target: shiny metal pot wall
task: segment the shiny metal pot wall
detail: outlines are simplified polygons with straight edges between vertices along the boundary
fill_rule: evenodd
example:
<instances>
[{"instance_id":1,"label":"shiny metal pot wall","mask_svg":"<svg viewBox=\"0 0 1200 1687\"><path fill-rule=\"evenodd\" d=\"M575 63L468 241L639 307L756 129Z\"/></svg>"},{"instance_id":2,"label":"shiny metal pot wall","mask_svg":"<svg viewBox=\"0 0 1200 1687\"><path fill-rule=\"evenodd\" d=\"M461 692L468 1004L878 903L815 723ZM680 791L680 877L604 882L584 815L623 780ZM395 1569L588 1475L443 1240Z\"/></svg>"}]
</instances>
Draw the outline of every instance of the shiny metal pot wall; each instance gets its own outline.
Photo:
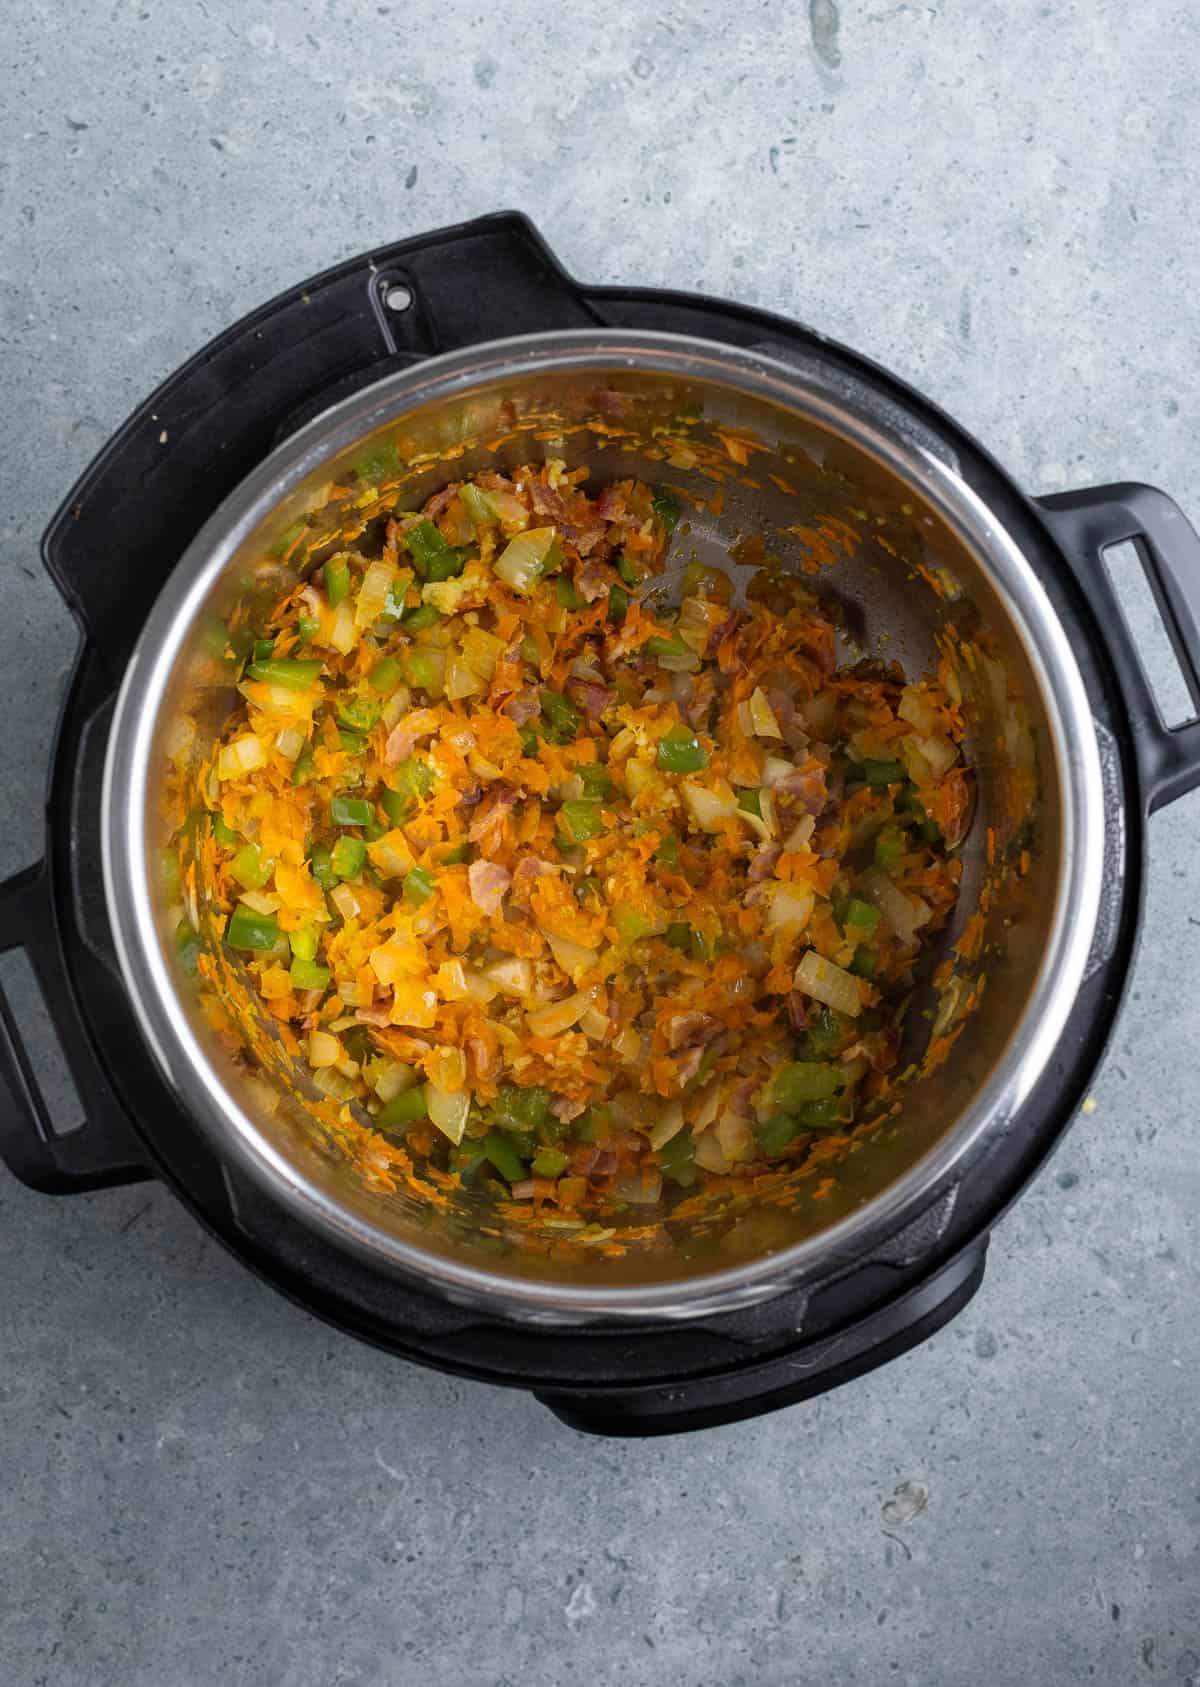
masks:
<instances>
[{"instance_id":1,"label":"shiny metal pot wall","mask_svg":"<svg viewBox=\"0 0 1200 1687\"><path fill-rule=\"evenodd\" d=\"M654 334L587 330L492 343L394 375L326 412L279 448L222 506L183 556L152 612L125 678L110 740L103 815L106 890L123 973L144 1031L173 1087L222 1155L233 1158L309 1224L380 1267L507 1316L548 1319L691 1316L748 1301L837 1269L917 1219L1013 1116L1046 1064L1084 976L1100 895L1103 803L1095 731L1072 650L1030 565L1005 529L967 486L945 448L906 413L814 359L799 368L706 342ZM595 480L632 475L689 489L707 500L674 546L680 556L724 561L737 538L766 528L786 566L825 564L812 584L834 596L850 648L899 659L914 678L947 652L962 688L977 795L956 919L927 968L910 1021L913 1069L898 1114L859 1138L831 1178L799 1180L789 1204L714 1214L664 1230L664 1244L612 1259L562 1245L548 1255L496 1245L494 1220L466 1194L439 1209L409 1190L385 1195L362 1184L296 1101L304 1082L280 1051L253 1076L216 1036L173 958L165 897L151 863L163 836L159 802L167 753L177 754L184 720L195 753L210 746L234 694L213 682L211 628L243 593L280 584L279 541L302 517L320 527L329 483L360 477L367 512L378 475L410 509L452 477L545 456L587 463ZM713 472L725 473L719 515L712 512Z\"/></svg>"}]
</instances>

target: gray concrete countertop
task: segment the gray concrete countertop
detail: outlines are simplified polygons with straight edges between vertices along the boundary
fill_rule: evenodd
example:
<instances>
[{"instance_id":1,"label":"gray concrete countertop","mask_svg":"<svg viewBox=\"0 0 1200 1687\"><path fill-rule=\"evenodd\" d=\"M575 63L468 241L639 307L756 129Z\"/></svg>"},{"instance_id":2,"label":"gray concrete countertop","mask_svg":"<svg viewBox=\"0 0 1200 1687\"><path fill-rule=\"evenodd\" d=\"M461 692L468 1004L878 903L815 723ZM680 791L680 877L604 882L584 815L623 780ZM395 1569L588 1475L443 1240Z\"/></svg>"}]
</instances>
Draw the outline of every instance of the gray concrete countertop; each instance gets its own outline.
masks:
<instances>
[{"instance_id":1,"label":"gray concrete countertop","mask_svg":"<svg viewBox=\"0 0 1200 1687\"><path fill-rule=\"evenodd\" d=\"M1200 1680L1200 1483L1196 1428L1200 1243L1199 797L1155 818L1144 942L1130 999L1089 1112L995 1238L984 1290L963 1316L924 1348L838 1394L760 1422L661 1444L595 1443L568 1433L526 1397L430 1376L335 1335L251 1279L155 1185L56 1203L0 1174L0 1681L7 1687L408 1687L913 1683L915 1687ZM135 402L204 340L285 285L362 248L505 205L528 209L569 268L589 280L698 288L797 315L896 368L975 430L1031 491L1130 477L1157 481L1200 517L1198 13L1186 0L840 0L687 0L407 4L337 1L57 4L8 5L0 38L0 581L0 871L15 871L40 850L39 799L73 628L37 562L37 538L61 494Z\"/></svg>"}]
</instances>

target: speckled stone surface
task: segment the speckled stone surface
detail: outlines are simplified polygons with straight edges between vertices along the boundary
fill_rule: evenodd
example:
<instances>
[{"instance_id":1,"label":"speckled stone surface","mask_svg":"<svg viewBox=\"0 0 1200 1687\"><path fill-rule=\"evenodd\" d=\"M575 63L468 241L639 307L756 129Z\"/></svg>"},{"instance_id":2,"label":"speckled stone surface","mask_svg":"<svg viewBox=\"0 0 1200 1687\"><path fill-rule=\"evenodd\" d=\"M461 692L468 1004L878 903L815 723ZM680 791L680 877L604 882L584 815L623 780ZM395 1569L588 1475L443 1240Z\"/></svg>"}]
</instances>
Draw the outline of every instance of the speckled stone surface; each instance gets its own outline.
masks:
<instances>
[{"instance_id":1,"label":"speckled stone surface","mask_svg":"<svg viewBox=\"0 0 1200 1687\"><path fill-rule=\"evenodd\" d=\"M1200 1468L1196 1427L1200 1214L1200 861L1195 798L1154 820L1145 940L1130 1000L1088 1115L995 1238L984 1290L960 1319L923 1349L839 1394L767 1420L672 1443L593 1443L565 1431L527 1398L427 1375L338 1337L252 1280L154 1185L56 1204L0 1175L0 1670L2 1687L500 1687L604 1681L626 1687L766 1687L1200 1681ZM0 871L15 870L39 851L39 797L72 629L36 561L39 531L78 472L139 397L218 329L283 286L361 248L507 204L529 210L570 269L592 280L696 287L798 315L893 366L961 417L1033 491L1122 477L1156 480L1200 516L1197 11L1182 0L829 1L578 4L252 3L57 5L5 5L0 33L0 580Z\"/></svg>"}]
</instances>

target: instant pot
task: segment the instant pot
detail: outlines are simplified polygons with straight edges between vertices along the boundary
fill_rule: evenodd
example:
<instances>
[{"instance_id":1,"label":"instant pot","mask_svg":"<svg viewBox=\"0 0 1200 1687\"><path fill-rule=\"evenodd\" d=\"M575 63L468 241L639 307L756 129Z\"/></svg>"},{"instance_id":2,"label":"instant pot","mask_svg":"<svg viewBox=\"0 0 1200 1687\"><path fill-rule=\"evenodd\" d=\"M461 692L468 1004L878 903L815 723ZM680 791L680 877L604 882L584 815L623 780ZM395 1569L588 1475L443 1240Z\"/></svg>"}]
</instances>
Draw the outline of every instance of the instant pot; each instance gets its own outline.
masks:
<instances>
[{"instance_id":1,"label":"instant pot","mask_svg":"<svg viewBox=\"0 0 1200 1687\"><path fill-rule=\"evenodd\" d=\"M531 1391L572 1425L611 1434L664 1433L747 1417L823 1392L914 1346L952 1317L980 1286L990 1230L1051 1151L1082 1099L1115 1020L1137 943L1147 815L1200 782L1200 721L1168 729L1149 689L1103 561L1106 547L1134 542L1199 710L1200 541L1170 498L1130 484L1030 500L958 426L880 368L808 330L768 314L681 293L581 287L564 274L526 219L507 213L398 244L347 263L285 294L215 340L148 399L81 478L46 533L43 559L82 631L50 772L45 859L0 887L0 949L25 949L40 984L85 1109L82 1125L49 1118L8 1004L0 997L0 1151L15 1174L36 1189L62 1194L160 1177L243 1262L308 1309L406 1359ZM213 623L289 536L310 526L319 561L321 488L358 475L368 515L376 477L389 471L415 502L457 475L551 454L587 463L599 480L632 474L692 493L688 554L719 558L738 535L769 525L789 566L806 567L823 546L821 576L857 646L896 655L913 675L956 639L977 797L955 918L901 1112L820 1185L769 1216L729 1207L720 1225L680 1227L677 1250L610 1260L561 1248L542 1260L481 1246L470 1204L433 1224L427 1207L362 1187L215 1038L173 964L154 861L158 780L179 721L222 716L202 654Z\"/></svg>"}]
</instances>

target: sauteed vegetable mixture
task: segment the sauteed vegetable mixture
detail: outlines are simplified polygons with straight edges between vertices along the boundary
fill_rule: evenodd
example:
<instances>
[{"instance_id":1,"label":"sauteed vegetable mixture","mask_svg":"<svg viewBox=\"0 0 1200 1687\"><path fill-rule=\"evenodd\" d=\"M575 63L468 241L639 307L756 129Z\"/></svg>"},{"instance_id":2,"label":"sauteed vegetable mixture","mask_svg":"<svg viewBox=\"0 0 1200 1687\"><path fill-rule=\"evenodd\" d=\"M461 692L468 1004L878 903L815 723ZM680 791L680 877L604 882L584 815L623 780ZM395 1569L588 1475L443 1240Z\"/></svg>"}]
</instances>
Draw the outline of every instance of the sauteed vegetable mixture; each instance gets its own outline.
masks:
<instances>
[{"instance_id":1,"label":"sauteed vegetable mixture","mask_svg":"<svg viewBox=\"0 0 1200 1687\"><path fill-rule=\"evenodd\" d=\"M210 818L198 859L207 898L267 1011L300 1046L320 1090L457 1174L501 1181L514 1198L590 1213L617 1202L656 1202L664 1189L802 1159L818 1141L887 1111L916 957L954 905L970 792L954 689L875 660L837 666L834 619L804 583L758 566L743 608L734 605L731 577L693 562L670 599L656 583L670 546L686 554L685 502L630 480L585 493L586 471L551 462L446 486L418 513L392 516L364 549L341 551L279 601L261 625L233 627L242 701L202 778ZM761 540L735 550L739 564L762 560Z\"/></svg>"}]
</instances>

